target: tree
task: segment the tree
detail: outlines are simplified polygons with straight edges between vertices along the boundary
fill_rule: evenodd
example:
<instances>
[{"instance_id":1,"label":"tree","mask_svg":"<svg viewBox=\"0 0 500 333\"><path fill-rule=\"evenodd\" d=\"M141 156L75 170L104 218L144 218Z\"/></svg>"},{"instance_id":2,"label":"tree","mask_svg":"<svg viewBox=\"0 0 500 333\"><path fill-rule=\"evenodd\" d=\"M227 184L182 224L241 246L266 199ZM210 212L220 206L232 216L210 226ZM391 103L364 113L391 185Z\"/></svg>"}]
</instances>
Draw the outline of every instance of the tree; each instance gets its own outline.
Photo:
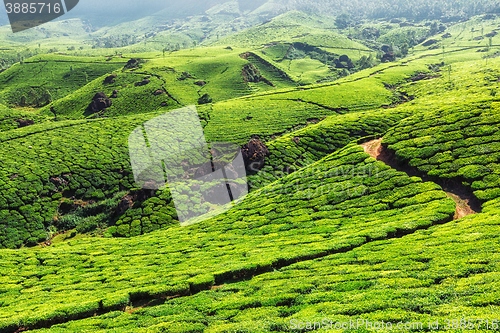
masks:
<instances>
[{"instance_id":1,"label":"tree","mask_svg":"<svg viewBox=\"0 0 500 333\"><path fill-rule=\"evenodd\" d=\"M403 43L400 48L401 55L404 57L408 55L409 51L409 47L407 43Z\"/></svg>"},{"instance_id":2,"label":"tree","mask_svg":"<svg viewBox=\"0 0 500 333\"><path fill-rule=\"evenodd\" d=\"M371 54L368 56L364 55L358 60L357 65L358 69L361 70L373 67L374 65L375 67L375 60Z\"/></svg>"},{"instance_id":3,"label":"tree","mask_svg":"<svg viewBox=\"0 0 500 333\"><path fill-rule=\"evenodd\" d=\"M351 16L345 13L340 15L335 19L335 25L340 29L345 29L351 26L353 22Z\"/></svg>"},{"instance_id":4,"label":"tree","mask_svg":"<svg viewBox=\"0 0 500 333\"><path fill-rule=\"evenodd\" d=\"M54 116L54 120L57 120L57 113L53 105L52 107L51 105L50 110L51 112Z\"/></svg>"},{"instance_id":5,"label":"tree","mask_svg":"<svg viewBox=\"0 0 500 333\"><path fill-rule=\"evenodd\" d=\"M52 96L49 90L45 89L39 102L40 105L38 106L42 106L42 104L46 105L52 102Z\"/></svg>"},{"instance_id":6,"label":"tree","mask_svg":"<svg viewBox=\"0 0 500 333\"><path fill-rule=\"evenodd\" d=\"M210 95L206 93L207 94L205 94L199 98L198 103L198 104L202 105L200 104L208 104L212 102L213 100L210 96Z\"/></svg>"}]
</instances>

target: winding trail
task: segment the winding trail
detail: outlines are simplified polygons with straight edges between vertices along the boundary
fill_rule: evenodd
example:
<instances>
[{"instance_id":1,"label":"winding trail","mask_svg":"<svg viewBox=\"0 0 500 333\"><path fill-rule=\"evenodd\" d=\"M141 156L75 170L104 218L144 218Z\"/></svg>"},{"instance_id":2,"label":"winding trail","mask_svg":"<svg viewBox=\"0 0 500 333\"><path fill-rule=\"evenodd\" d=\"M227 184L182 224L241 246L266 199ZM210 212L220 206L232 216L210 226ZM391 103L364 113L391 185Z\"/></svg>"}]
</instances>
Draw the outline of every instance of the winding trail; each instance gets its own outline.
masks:
<instances>
[{"instance_id":1,"label":"winding trail","mask_svg":"<svg viewBox=\"0 0 500 333\"><path fill-rule=\"evenodd\" d=\"M477 199L472 192L463 186L459 186L458 183L445 183L431 179L423 173L417 171L416 168L406 167L397 163L394 152L391 151L382 144L382 139L377 139L361 144L365 152L377 160L383 162L396 170L405 172L411 176L417 176L421 178L425 181L434 181L440 185L449 197L455 201L456 205L456 210L454 218L456 220L460 219L464 217L478 213L481 211L481 206Z\"/></svg>"}]
</instances>

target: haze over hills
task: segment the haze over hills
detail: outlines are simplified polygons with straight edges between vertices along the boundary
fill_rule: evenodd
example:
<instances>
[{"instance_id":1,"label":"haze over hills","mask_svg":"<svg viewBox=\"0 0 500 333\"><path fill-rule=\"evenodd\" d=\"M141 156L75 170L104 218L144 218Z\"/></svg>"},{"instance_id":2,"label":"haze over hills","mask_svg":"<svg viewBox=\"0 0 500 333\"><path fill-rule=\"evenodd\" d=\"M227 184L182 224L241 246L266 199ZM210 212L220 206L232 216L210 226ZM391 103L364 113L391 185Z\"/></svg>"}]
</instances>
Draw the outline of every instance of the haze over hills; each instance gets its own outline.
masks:
<instances>
[{"instance_id":1,"label":"haze over hills","mask_svg":"<svg viewBox=\"0 0 500 333\"><path fill-rule=\"evenodd\" d=\"M436 19L455 20L465 19L480 13L494 13L500 11L500 5L495 1L489 0L474 2L464 0L456 1L447 0L438 2L426 0L411 1L403 2L399 0L380 0L372 1L356 0L352 1L328 0L313 1L309 0L260 0L251 2L244 0L212 0L208 1L194 0L178 1L174 0L164 1L158 0L148 1L147 5L136 1L122 1L114 0L105 2L94 0L81 1L76 8L61 19L78 18L85 22L90 23L90 27L94 31L104 27L112 27L121 23L140 20L139 26L142 33L146 34L157 31L159 26L164 26L175 22L176 28L192 20L192 16L203 15L206 19L215 16L224 16L225 23L242 21L246 23L238 28L237 24L231 27L239 30L262 22L289 11L297 10L312 14L330 15L335 17L343 14L351 20L388 18L392 17L405 18L409 20ZM0 11L0 25L8 23L7 18L4 11ZM128 29L123 24L121 34L133 34L138 31ZM216 24L222 24L219 20Z\"/></svg>"}]
</instances>

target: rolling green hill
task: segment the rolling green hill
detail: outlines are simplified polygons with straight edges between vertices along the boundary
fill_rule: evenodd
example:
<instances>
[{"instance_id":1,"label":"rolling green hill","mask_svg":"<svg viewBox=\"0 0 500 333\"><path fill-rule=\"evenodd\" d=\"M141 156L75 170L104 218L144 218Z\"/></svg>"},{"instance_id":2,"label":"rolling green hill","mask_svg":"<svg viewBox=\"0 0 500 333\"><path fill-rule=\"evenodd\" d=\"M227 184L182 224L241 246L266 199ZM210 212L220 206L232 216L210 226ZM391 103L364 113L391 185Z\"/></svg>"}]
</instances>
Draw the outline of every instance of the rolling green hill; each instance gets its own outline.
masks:
<instances>
[{"instance_id":1,"label":"rolling green hill","mask_svg":"<svg viewBox=\"0 0 500 333\"><path fill-rule=\"evenodd\" d=\"M450 220L455 210L454 204L436 184L422 182L417 178L411 178L369 158L360 147L351 146L303 170L249 196L235 209L208 222L185 228L177 227L139 239L121 240L91 240L71 242L35 252L28 250L1 253L3 266L7 268L2 273L3 285L7 286L2 297L4 310L0 322L0 328L35 326L44 323L57 322L57 315L80 317L90 312L120 308L128 303L129 298L184 295L242 276L248 276L308 257L317 257L348 250L371 240L382 239L392 235L410 233L414 230ZM28 283L33 291L19 297L20 287ZM38 309L32 315L14 310L33 306ZM36 305L42 294L52 302ZM38 281L51 281L47 290ZM184 250L196 246L204 251ZM318 181L318 177L326 179L326 183ZM223 255L214 257L214 251ZM56 253L65 253L63 258ZM129 258L125 265L124 256ZM91 249L89 254L82 252ZM143 274L140 267L145 267ZM146 267L157 267L151 270Z\"/></svg>"},{"instance_id":2,"label":"rolling green hill","mask_svg":"<svg viewBox=\"0 0 500 333\"><path fill-rule=\"evenodd\" d=\"M122 60L114 61L105 61L105 58L74 57L66 56L36 56L11 67L0 74L0 102L17 107L40 107L66 96L86 85L90 82L103 75L122 67L126 62Z\"/></svg>"},{"instance_id":3,"label":"rolling green hill","mask_svg":"<svg viewBox=\"0 0 500 333\"><path fill-rule=\"evenodd\" d=\"M499 280L498 231L500 207L500 98L500 36L490 33L498 29L500 20L481 17L445 27L430 37L434 22L371 21L338 30L335 19L291 10L258 26L243 30L249 21L240 22L242 30L218 39L206 30L205 45L173 51L140 44L113 49L73 50L66 55L42 50L0 73L0 333L33 332L351 332L498 331ZM241 146L256 138L269 149L262 168L248 175L249 195L218 216L220 206L205 199L198 203L196 212L212 214L181 227L169 188L150 190L136 188L129 155L129 135L147 121L187 105L196 105L208 143L228 142ZM244 13L269 13L278 1L245 11L234 1L212 7L206 18L238 16ZM380 46L387 43L395 50L410 37L423 39L408 50L408 55L385 62ZM97 111L89 104L95 96L111 101L105 109ZM394 330L370 326L366 323L408 323ZM374 39L360 37L367 26L384 32ZM115 36L124 25L99 32L101 37ZM359 327L334 327L334 323L359 322ZM143 34L144 20L129 24ZM200 17L191 17L186 25L198 27ZM185 187L182 192L188 197L198 188Z\"/></svg>"}]
</instances>

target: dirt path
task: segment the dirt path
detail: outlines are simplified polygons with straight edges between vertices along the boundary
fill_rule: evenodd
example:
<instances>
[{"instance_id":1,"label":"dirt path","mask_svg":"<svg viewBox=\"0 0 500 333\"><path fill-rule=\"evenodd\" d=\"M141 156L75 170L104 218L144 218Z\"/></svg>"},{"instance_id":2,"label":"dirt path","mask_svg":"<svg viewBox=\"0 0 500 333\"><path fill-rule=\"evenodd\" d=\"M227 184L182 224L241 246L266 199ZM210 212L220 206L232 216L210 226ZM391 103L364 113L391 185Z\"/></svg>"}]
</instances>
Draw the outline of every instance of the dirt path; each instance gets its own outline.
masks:
<instances>
[{"instance_id":1,"label":"dirt path","mask_svg":"<svg viewBox=\"0 0 500 333\"><path fill-rule=\"evenodd\" d=\"M438 184L441 185L448 196L456 202L456 211L454 219L457 220L470 215L478 213L480 210L478 206L477 200L474 195L463 187L458 188L457 186L449 185L443 186L443 184ZM365 152L375 159L385 163L391 167L399 171L403 171L407 173L411 176L419 176L424 180L428 180L426 176L418 174L415 169L405 168L397 164L394 154L387 150L382 144L382 139L377 139L361 144Z\"/></svg>"}]
</instances>

